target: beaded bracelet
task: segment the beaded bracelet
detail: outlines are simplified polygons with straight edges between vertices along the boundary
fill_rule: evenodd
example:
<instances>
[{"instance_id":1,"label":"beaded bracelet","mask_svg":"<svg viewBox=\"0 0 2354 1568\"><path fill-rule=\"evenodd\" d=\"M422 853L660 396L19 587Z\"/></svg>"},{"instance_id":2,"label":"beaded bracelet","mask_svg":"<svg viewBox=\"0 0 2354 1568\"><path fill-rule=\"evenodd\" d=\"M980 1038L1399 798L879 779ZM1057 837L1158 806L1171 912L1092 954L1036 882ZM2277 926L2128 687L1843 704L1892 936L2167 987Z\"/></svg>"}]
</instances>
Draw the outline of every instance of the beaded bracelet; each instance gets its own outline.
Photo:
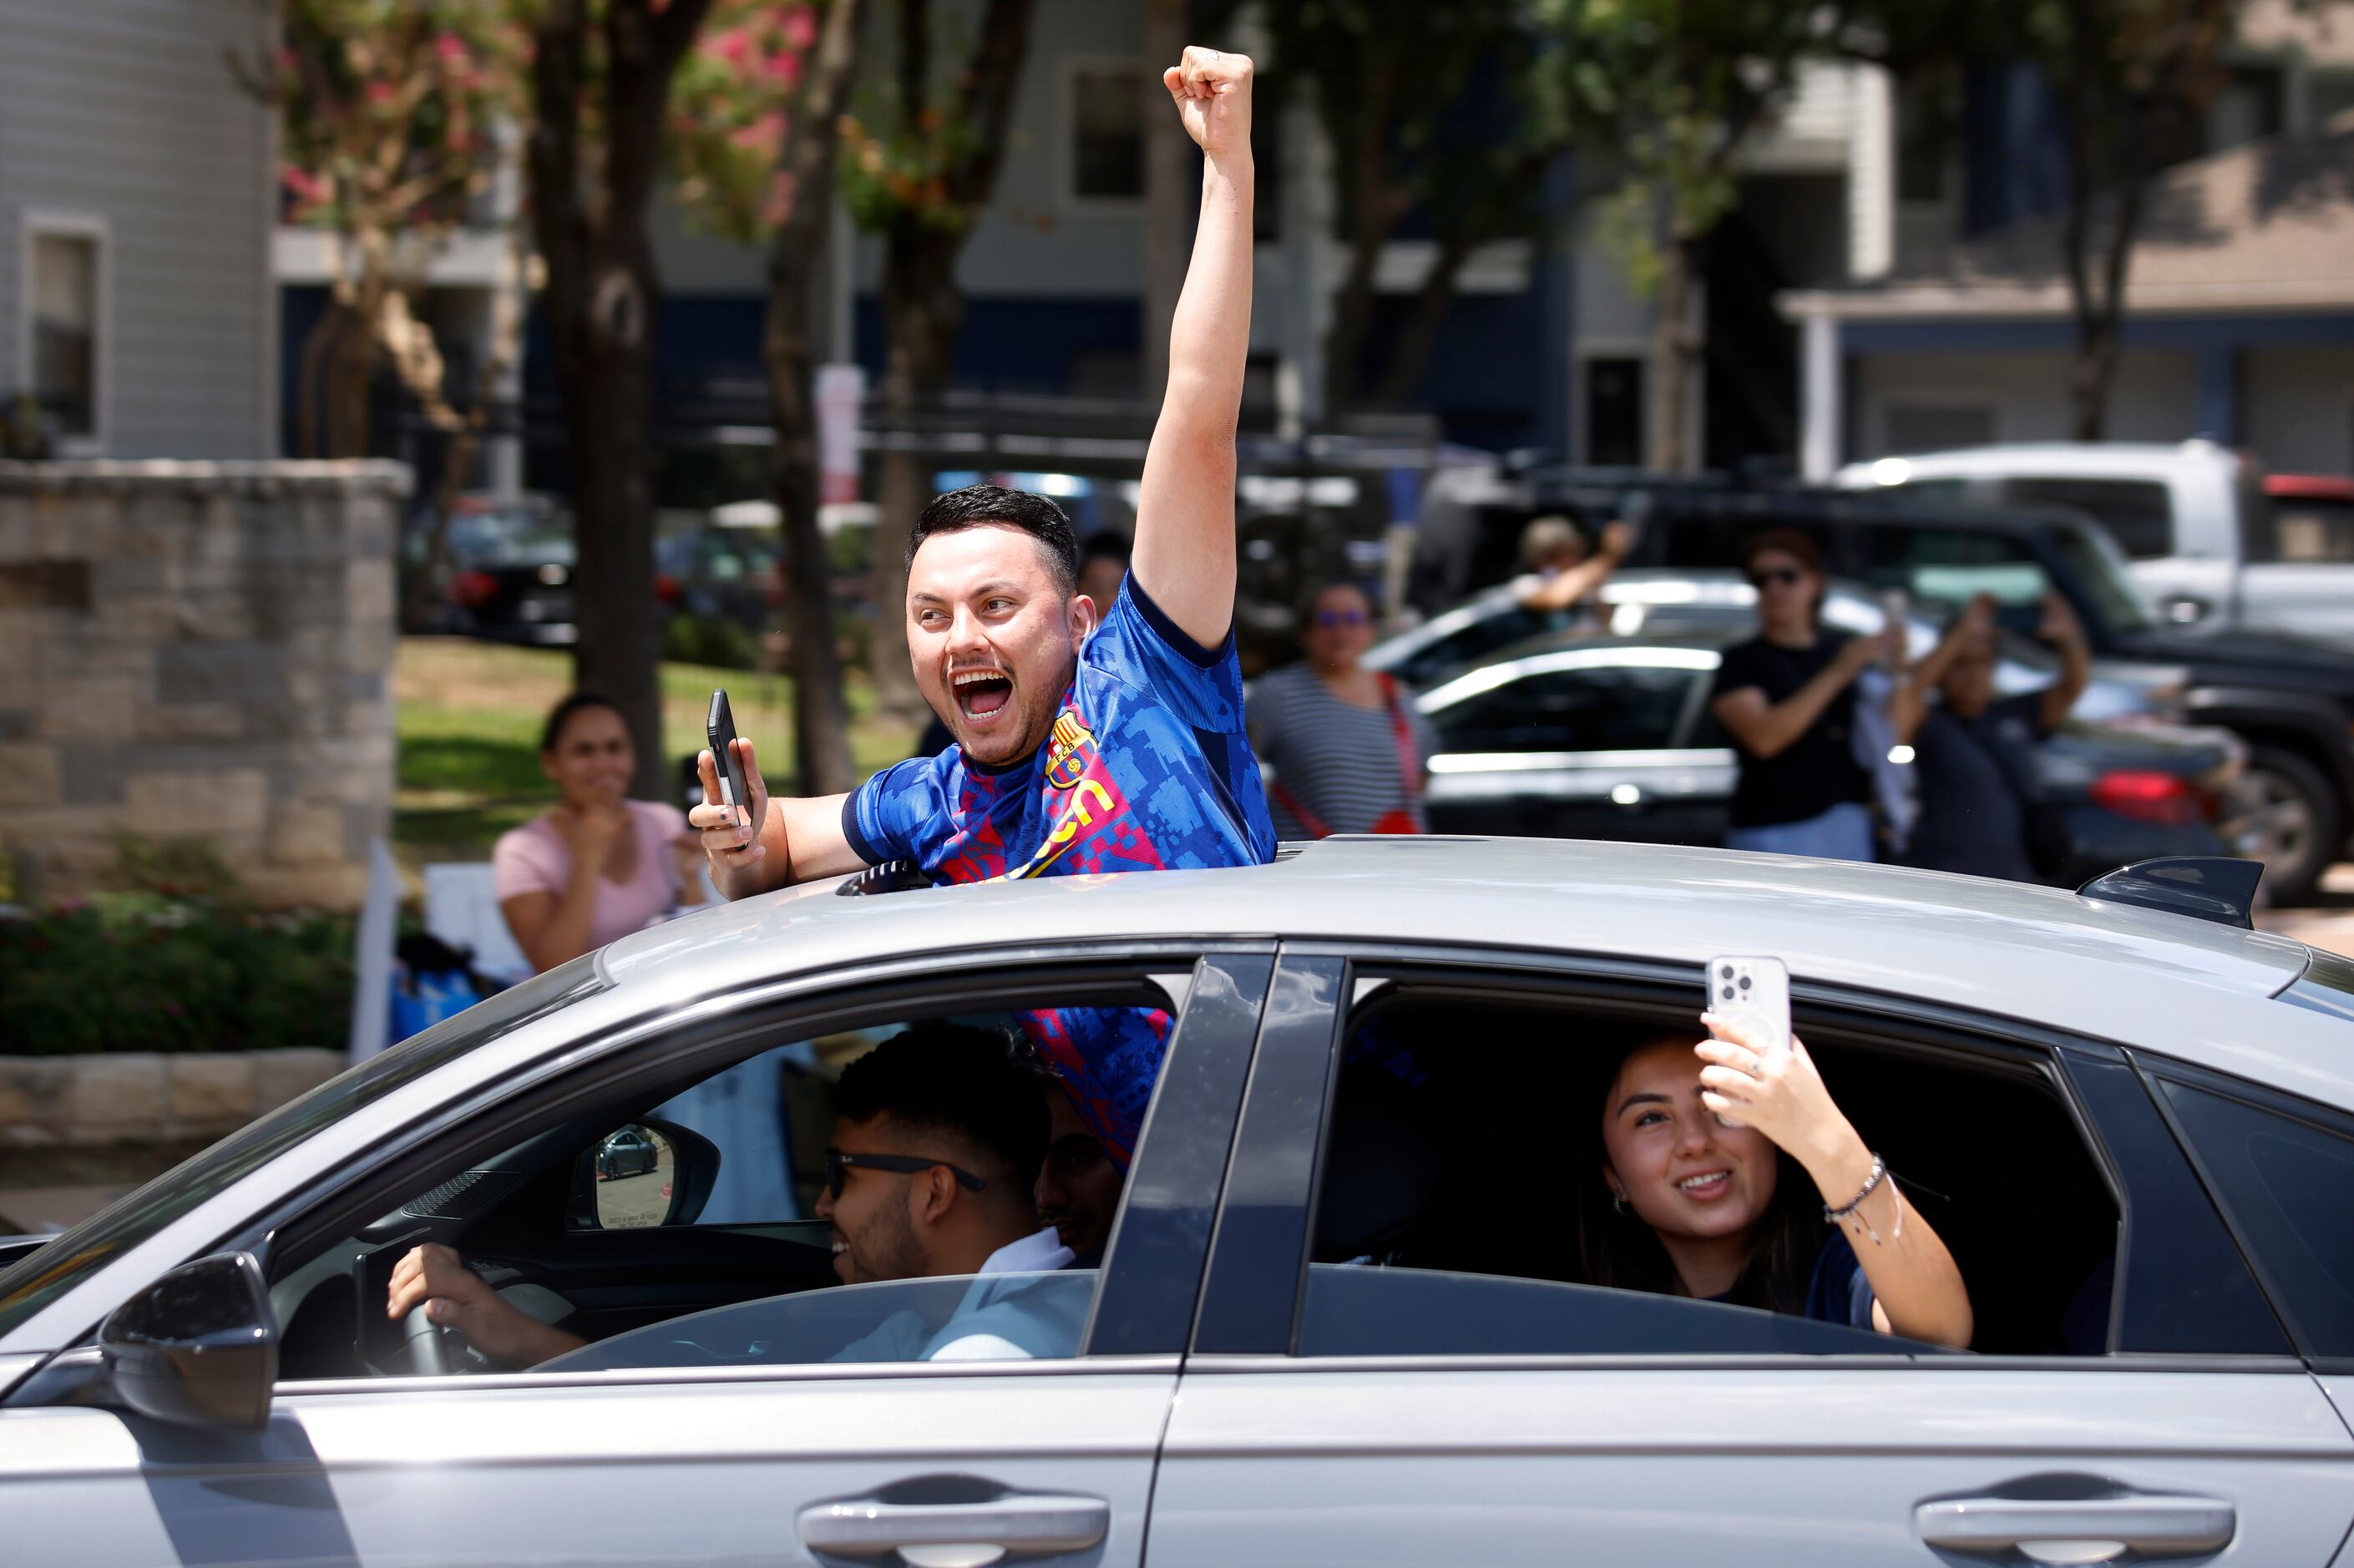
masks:
<instances>
[{"instance_id":1,"label":"beaded bracelet","mask_svg":"<svg viewBox=\"0 0 2354 1568\"><path fill-rule=\"evenodd\" d=\"M1872 1155L1872 1167L1870 1174L1860 1192L1846 1205L1836 1208L1826 1205L1823 1210L1826 1224L1837 1224L1851 1217L1856 1219L1875 1245L1882 1245L1876 1231L1858 1213L1861 1205L1886 1178L1889 1172L1882 1158L1875 1151ZM1902 1196L1896 1196L1897 1222L1893 1234L1901 1238L1903 1210Z\"/></svg>"}]
</instances>

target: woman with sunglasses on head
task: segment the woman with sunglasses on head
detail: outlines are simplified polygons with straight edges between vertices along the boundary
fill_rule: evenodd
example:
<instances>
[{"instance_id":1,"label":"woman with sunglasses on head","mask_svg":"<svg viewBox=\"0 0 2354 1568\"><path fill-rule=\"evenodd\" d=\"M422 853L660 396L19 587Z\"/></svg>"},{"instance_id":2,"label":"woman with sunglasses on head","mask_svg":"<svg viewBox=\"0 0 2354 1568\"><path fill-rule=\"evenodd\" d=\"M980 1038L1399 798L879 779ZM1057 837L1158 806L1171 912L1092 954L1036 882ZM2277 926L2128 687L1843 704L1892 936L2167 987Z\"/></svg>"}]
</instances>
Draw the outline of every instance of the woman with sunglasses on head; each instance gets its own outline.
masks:
<instances>
[{"instance_id":1,"label":"woman with sunglasses on head","mask_svg":"<svg viewBox=\"0 0 2354 1568\"><path fill-rule=\"evenodd\" d=\"M1578 1243L1586 1283L1759 1308L1957 1348L1969 1346L1975 1321L1965 1282L1946 1245L1830 1097L1803 1044L1761 1052L1739 1028L1704 1013L1712 1038L1693 1044L1688 1033L1647 1036L1618 1054L1597 1105L1600 1182L1582 1188Z\"/></svg>"},{"instance_id":2,"label":"woman with sunglasses on head","mask_svg":"<svg viewBox=\"0 0 2354 1568\"><path fill-rule=\"evenodd\" d=\"M1305 660L1270 673L1257 683L1247 705L1247 728L1257 756L1272 776L1267 798L1278 839L1322 838L1333 833L1418 833L1427 831L1422 806L1423 780L1437 743L1437 733L1396 681L1361 663L1375 637L1369 597L1352 582L1328 584L1311 597L1300 628Z\"/></svg>"},{"instance_id":3,"label":"woman with sunglasses on head","mask_svg":"<svg viewBox=\"0 0 2354 1568\"><path fill-rule=\"evenodd\" d=\"M1872 779L1858 758L1853 736L1858 679L1872 665L1902 663L1901 630L1856 639L1819 626L1817 617L1826 586L1821 554L1810 536L1793 529L1771 529L1754 537L1744 549L1744 571L1758 595L1759 634L1725 650L1712 691L1711 712L1734 740L1740 762L1726 842L1732 848L1856 861L1873 860Z\"/></svg>"}]
</instances>

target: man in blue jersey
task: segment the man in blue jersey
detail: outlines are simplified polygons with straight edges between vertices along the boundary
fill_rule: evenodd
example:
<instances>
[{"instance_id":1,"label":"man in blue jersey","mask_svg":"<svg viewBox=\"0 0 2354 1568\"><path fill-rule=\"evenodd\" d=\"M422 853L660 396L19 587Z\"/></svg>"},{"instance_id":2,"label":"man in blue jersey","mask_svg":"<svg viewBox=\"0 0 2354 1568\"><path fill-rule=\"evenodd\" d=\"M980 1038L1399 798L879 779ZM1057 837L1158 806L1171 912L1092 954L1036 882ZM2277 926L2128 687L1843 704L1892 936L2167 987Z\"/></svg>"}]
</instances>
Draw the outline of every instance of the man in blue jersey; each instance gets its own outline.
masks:
<instances>
[{"instance_id":1,"label":"man in blue jersey","mask_svg":"<svg viewBox=\"0 0 2354 1568\"><path fill-rule=\"evenodd\" d=\"M1079 555L1067 518L1045 497L981 485L938 496L919 517L908 546L906 628L917 683L956 741L939 754L898 764L849 794L792 800L768 797L748 741L737 742L751 796L742 818L720 804L713 758L701 758L705 803L692 811L721 892L733 898L906 858L939 884L1055 874L1262 863L1276 843L1246 732L1234 635L1235 429L1249 337L1254 175L1249 138L1253 64L1246 56L1192 47L1162 77L1182 124L1204 154L1201 217L1186 281L1172 323L1169 385L1143 470L1129 577L1108 606L1076 591ZM1158 1072L1167 1019L1137 1010L1071 1010L1032 1016L1030 1032L1070 1082L1082 1113L1124 1157Z\"/></svg>"}]
</instances>

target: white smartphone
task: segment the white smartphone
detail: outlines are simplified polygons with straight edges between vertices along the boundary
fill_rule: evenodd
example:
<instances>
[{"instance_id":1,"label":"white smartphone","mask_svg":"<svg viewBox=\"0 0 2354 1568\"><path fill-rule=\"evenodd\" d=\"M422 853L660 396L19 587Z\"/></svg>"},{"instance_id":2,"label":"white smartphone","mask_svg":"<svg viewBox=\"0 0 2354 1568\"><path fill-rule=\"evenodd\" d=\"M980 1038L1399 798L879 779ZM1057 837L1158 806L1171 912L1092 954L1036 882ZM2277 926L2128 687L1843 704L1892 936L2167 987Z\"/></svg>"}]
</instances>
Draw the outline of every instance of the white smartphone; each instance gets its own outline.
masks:
<instances>
[{"instance_id":1,"label":"white smartphone","mask_svg":"<svg viewBox=\"0 0 2354 1568\"><path fill-rule=\"evenodd\" d=\"M1769 957L1721 956L1709 960L1707 970L1708 1012L1740 1026L1768 1051L1788 1051L1791 1035L1788 975L1783 960Z\"/></svg>"}]
</instances>

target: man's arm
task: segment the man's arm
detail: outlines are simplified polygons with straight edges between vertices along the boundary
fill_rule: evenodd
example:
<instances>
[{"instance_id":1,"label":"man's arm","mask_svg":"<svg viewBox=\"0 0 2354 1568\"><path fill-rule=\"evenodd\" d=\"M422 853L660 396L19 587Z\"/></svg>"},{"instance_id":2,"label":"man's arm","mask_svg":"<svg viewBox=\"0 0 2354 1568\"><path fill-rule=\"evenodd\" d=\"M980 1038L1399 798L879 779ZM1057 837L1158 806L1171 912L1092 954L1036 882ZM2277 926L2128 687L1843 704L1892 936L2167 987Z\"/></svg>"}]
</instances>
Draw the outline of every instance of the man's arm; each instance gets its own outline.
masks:
<instances>
[{"instance_id":1,"label":"man's arm","mask_svg":"<svg viewBox=\"0 0 2354 1568\"><path fill-rule=\"evenodd\" d=\"M1548 579L1542 579L1519 600L1523 608L1543 611L1567 609L1601 588L1631 549L1635 540L1634 530L1624 522L1613 522L1604 529L1596 554Z\"/></svg>"},{"instance_id":2,"label":"man's arm","mask_svg":"<svg viewBox=\"0 0 2354 1568\"><path fill-rule=\"evenodd\" d=\"M2054 591L2046 595L2039 637L2061 655L2063 669L2060 679L2043 694L2040 715L2042 728L2049 733L2065 723L2092 679L2092 655L2082 626L2066 599Z\"/></svg>"},{"instance_id":3,"label":"man's arm","mask_svg":"<svg viewBox=\"0 0 2354 1568\"><path fill-rule=\"evenodd\" d=\"M1248 343L1252 291L1254 170L1249 136L1254 64L1244 55L1189 46L1180 65L1162 73L1187 132L1205 152L1201 215L1189 270L1171 325L1170 377L1142 472L1131 565L1135 579L1180 630L1204 648L1221 645L1232 626L1236 579L1235 532L1235 435Z\"/></svg>"},{"instance_id":4,"label":"man's arm","mask_svg":"<svg viewBox=\"0 0 2354 1568\"><path fill-rule=\"evenodd\" d=\"M724 897L735 900L793 884L864 870L867 864L850 846L841 825L846 795L789 799L770 798L757 767L749 739L736 740L749 798L745 821L737 821L721 800L714 758L706 747L697 760L706 800L688 813L689 823L700 831L715 884Z\"/></svg>"}]
</instances>

